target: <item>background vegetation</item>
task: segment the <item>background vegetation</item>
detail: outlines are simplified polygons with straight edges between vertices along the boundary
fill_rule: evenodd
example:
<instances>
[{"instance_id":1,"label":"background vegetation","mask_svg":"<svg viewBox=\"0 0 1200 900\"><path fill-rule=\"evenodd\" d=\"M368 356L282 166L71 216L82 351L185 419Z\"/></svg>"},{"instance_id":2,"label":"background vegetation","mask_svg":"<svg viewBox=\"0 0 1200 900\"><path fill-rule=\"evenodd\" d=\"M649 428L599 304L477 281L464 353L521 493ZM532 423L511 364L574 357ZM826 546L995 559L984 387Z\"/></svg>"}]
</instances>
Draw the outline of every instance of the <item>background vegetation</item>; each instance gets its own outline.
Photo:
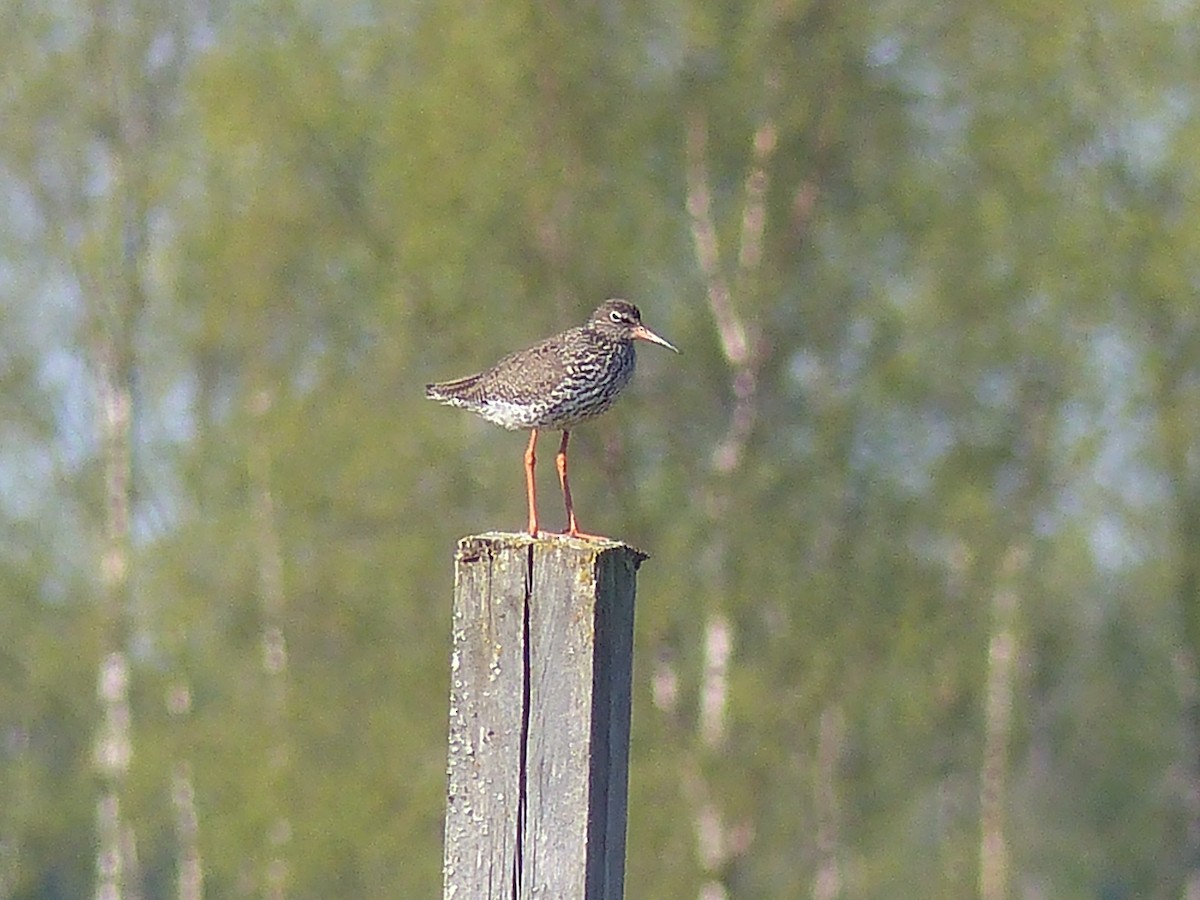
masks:
<instances>
[{"instance_id":1,"label":"background vegetation","mask_svg":"<svg viewBox=\"0 0 1200 900\"><path fill-rule=\"evenodd\" d=\"M460 375L581 318L605 295L627 295L683 355L643 351L636 385L612 414L576 433L573 475L583 528L623 537L653 554L640 575L627 891L629 898L1155 898L1200 896L1200 101L1200 20L1194 3L663 0L635 3L3 1L0 59L0 898L413 898L439 895L452 548L459 535L522 525L521 437L423 400L424 382ZM544 515L560 525L548 468Z\"/></svg>"}]
</instances>

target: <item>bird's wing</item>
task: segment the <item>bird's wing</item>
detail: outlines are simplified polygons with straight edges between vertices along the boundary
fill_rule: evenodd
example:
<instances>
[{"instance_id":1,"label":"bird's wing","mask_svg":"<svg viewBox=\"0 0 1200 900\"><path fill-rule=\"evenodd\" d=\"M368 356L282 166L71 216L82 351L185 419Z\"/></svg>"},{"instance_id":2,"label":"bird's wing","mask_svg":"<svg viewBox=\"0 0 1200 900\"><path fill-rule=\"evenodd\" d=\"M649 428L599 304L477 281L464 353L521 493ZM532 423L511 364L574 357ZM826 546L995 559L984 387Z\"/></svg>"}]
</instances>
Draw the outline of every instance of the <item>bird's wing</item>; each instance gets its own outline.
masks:
<instances>
[{"instance_id":1,"label":"bird's wing","mask_svg":"<svg viewBox=\"0 0 1200 900\"><path fill-rule=\"evenodd\" d=\"M533 346L505 357L484 373L481 388L489 397L515 402L544 398L560 384L567 370L568 360L567 345L551 340Z\"/></svg>"}]
</instances>

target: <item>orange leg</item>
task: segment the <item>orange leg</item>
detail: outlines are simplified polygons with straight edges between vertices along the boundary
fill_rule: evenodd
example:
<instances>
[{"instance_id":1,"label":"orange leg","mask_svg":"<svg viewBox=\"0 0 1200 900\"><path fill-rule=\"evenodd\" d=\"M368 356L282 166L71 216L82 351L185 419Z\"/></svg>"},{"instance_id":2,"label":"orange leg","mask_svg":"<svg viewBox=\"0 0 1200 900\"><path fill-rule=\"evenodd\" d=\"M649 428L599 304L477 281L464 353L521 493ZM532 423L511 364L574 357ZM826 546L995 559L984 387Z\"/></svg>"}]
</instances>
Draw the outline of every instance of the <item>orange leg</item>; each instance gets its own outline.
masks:
<instances>
[{"instance_id":1,"label":"orange leg","mask_svg":"<svg viewBox=\"0 0 1200 900\"><path fill-rule=\"evenodd\" d=\"M599 538L599 536L584 533L579 530L574 512L567 471L567 449L569 438L569 431L563 430L562 438L556 458L556 464L565 504L568 526L565 534L572 537L583 538Z\"/></svg>"},{"instance_id":2,"label":"orange leg","mask_svg":"<svg viewBox=\"0 0 1200 900\"><path fill-rule=\"evenodd\" d=\"M536 505L536 493L534 471L536 460L535 450L538 433L536 428L531 430L530 439L524 457L529 518L528 527L530 535L536 538L538 534L538 519Z\"/></svg>"},{"instance_id":3,"label":"orange leg","mask_svg":"<svg viewBox=\"0 0 1200 900\"><path fill-rule=\"evenodd\" d=\"M574 512L567 473L567 458L566 454L569 438L569 431L564 430L558 452L556 456L556 466L564 498L568 525L566 533L570 536L578 536L579 532Z\"/></svg>"}]
</instances>

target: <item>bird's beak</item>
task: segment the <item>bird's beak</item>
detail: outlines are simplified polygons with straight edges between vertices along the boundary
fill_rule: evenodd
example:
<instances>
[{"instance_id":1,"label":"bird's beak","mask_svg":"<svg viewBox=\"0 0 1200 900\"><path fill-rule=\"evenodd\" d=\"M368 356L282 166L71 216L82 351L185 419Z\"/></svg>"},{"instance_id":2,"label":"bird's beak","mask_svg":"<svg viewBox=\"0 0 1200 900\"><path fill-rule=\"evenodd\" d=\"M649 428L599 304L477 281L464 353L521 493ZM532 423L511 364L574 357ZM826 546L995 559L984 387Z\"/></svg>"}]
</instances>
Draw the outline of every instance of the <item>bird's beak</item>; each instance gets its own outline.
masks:
<instances>
[{"instance_id":1,"label":"bird's beak","mask_svg":"<svg viewBox=\"0 0 1200 900\"><path fill-rule=\"evenodd\" d=\"M633 338L642 340L660 345L677 353L679 352L677 348L668 341L650 330L644 326L639 324L632 331Z\"/></svg>"}]
</instances>

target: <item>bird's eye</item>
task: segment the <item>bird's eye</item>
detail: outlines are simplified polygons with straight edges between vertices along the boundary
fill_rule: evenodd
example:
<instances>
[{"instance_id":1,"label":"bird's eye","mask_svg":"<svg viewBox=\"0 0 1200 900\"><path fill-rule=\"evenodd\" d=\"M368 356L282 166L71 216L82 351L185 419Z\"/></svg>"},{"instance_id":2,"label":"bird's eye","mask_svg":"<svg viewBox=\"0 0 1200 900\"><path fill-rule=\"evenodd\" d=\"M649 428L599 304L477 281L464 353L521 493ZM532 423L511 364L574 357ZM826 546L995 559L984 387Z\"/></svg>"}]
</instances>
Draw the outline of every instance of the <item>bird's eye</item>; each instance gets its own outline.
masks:
<instances>
[{"instance_id":1,"label":"bird's eye","mask_svg":"<svg viewBox=\"0 0 1200 900\"><path fill-rule=\"evenodd\" d=\"M624 315L618 310L611 310L609 316L610 320L615 323L621 323L624 319Z\"/></svg>"}]
</instances>

